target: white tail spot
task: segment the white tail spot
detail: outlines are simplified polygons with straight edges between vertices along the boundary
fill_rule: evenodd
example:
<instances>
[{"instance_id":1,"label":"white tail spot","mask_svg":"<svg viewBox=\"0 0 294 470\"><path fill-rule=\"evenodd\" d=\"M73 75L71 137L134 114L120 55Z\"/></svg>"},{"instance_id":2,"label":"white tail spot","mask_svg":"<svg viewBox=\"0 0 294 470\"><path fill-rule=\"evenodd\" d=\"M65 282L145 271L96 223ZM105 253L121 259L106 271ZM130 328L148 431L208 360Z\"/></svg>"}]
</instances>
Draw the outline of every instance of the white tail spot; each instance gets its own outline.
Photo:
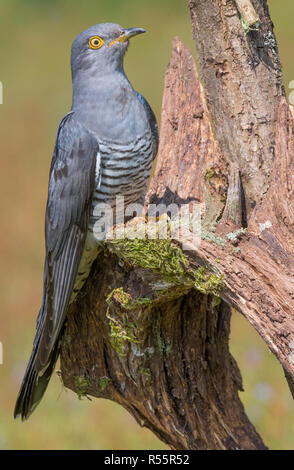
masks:
<instances>
[{"instance_id":1,"label":"white tail spot","mask_svg":"<svg viewBox=\"0 0 294 470\"><path fill-rule=\"evenodd\" d=\"M0 365L4 364L3 363L3 345L1 341L0 342Z\"/></svg>"}]
</instances>

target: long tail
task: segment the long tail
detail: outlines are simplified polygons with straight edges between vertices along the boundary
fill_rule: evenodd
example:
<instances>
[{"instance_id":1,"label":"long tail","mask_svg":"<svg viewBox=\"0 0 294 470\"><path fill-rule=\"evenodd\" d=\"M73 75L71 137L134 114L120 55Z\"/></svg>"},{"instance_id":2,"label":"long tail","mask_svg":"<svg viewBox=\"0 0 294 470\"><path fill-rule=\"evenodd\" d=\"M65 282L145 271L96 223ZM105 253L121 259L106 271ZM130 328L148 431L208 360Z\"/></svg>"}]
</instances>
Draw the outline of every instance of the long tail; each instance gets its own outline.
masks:
<instances>
[{"instance_id":1,"label":"long tail","mask_svg":"<svg viewBox=\"0 0 294 470\"><path fill-rule=\"evenodd\" d=\"M14 418L21 416L23 421L28 419L41 400L45 392L54 369L60 350L60 341L63 334L61 330L59 337L50 353L46 362L40 370L39 348L47 311L47 267L45 261L44 274L44 279L43 300L41 309L38 316L36 332L32 352L22 383L17 399L14 412Z\"/></svg>"},{"instance_id":2,"label":"long tail","mask_svg":"<svg viewBox=\"0 0 294 470\"><path fill-rule=\"evenodd\" d=\"M23 380L17 399L14 412L14 417L16 418L20 416L23 421L29 418L32 413L40 402L45 392L54 369L59 353L59 340L55 346L50 356L49 364L41 371L37 370L35 363L37 348L34 348L29 361Z\"/></svg>"}]
</instances>

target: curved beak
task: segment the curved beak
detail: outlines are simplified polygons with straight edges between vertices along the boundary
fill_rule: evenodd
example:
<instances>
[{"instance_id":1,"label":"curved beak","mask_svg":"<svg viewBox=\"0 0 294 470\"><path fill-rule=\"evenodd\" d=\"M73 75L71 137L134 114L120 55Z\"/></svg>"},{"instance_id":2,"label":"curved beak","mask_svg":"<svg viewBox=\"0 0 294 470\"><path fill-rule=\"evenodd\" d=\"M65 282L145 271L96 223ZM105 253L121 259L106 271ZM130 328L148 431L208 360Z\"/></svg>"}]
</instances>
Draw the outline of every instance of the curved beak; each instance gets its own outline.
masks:
<instances>
[{"instance_id":1,"label":"curved beak","mask_svg":"<svg viewBox=\"0 0 294 470\"><path fill-rule=\"evenodd\" d=\"M108 47L110 47L114 44L118 42L123 42L127 41L134 36L141 34L146 32L146 30L142 28L126 28L128 29L124 29L122 35L117 38L109 43Z\"/></svg>"},{"instance_id":2,"label":"curved beak","mask_svg":"<svg viewBox=\"0 0 294 470\"><path fill-rule=\"evenodd\" d=\"M146 32L146 30L142 28L126 28L128 29L124 29L124 31L123 35L125 39L123 40L127 40L134 36L141 34Z\"/></svg>"}]
</instances>

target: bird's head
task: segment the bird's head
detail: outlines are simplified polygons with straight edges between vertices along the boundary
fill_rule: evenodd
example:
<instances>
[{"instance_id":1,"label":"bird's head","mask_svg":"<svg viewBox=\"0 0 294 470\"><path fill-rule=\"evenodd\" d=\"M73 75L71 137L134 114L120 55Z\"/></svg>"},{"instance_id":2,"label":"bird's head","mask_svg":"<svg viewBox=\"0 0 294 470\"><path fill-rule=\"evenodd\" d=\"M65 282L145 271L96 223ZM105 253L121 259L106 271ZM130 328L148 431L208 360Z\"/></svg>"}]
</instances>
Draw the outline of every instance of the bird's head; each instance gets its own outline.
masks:
<instances>
[{"instance_id":1,"label":"bird's head","mask_svg":"<svg viewBox=\"0 0 294 470\"><path fill-rule=\"evenodd\" d=\"M73 41L71 53L71 65L73 78L81 71L93 71L93 74L101 73L106 74L123 67L123 58L128 46L130 38L147 31L141 28L130 28L124 29L121 25L110 23L102 23L94 26L80 33Z\"/></svg>"}]
</instances>

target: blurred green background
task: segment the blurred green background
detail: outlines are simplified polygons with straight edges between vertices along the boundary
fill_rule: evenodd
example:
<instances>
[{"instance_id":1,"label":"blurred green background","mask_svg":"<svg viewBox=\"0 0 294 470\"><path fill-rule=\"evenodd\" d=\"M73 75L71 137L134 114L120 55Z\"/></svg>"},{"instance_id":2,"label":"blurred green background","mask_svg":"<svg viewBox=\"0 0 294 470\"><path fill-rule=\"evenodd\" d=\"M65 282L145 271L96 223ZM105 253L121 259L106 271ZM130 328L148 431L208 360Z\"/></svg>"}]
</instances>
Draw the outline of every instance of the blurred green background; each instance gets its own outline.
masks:
<instances>
[{"instance_id":1,"label":"blurred green background","mask_svg":"<svg viewBox=\"0 0 294 470\"><path fill-rule=\"evenodd\" d=\"M48 173L58 122L71 107L71 83L69 63L71 41L79 32L96 23L109 21L120 23L126 27L135 26L146 28L149 33L133 41L126 57L126 70L133 86L147 97L159 120L165 69L170 57L172 38L177 34L195 51L186 0L83 0L2 0L0 8L0 77L4 90L4 103L0 106L1 192L0 204L2 228L0 233L1 265L0 280L1 292L0 335L4 351L4 364L0 366L0 449L161 449L166 447L147 430L139 427L130 415L117 405L105 400L79 401L76 395L63 388L55 373L39 409L26 424L13 420L12 415L16 396L30 352L34 333L36 316L40 306L42 286L44 239L43 223L47 193ZM294 449L294 407L280 366L250 325L236 312L233 316L231 339L231 349L241 368L245 390L241 395L246 411L268 446L274 449ZM284 72L285 86L294 78L294 64L293 60L294 32L293 24L294 10L293 0L270 0L269 4L275 26Z\"/></svg>"}]
</instances>

